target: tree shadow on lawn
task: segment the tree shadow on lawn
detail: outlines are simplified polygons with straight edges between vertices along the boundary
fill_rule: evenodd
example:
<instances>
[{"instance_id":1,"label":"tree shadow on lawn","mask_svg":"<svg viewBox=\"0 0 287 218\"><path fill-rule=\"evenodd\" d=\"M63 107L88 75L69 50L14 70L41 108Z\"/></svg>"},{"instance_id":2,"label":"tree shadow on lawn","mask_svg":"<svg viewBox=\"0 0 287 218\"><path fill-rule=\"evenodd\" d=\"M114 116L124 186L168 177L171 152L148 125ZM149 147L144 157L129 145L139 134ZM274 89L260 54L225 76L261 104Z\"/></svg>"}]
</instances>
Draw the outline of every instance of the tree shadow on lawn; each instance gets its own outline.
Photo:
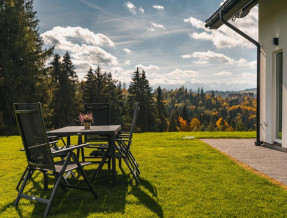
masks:
<instances>
[{"instance_id":1,"label":"tree shadow on lawn","mask_svg":"<svg viewBox=\"0 0 287 218\"><path fill-rule=\"evenodd\" d=\"M48 216L55 217L88 217L91 213L102 214L125 213L126 199L128 192L128 187L131 186L132 190L128 193L133 195L146 207L155 213L160 217L163 217L163 210L155 198L157 198L157 190L150 182L144 179L141 179L141 185L137 186L133 185L133 178L122 170L122 174L117 174L117 185L112 188L111 181L111 172L107 170L102 170L100 175L96 179L93 186L99 198L95 200L91 192L67 188L67 192L63 191L59 185L58 189ZM33 184L29 188L25 188L24 193L43 198L49 198L52 191L54 181L53 177L49 177L49 189L46 191L43 190L43 179L38 177L36 182L35 178L43 174L37 171L33 176L33 178L28 182ZM46 204L35 202L35 206L29 217L42 217L46 208ZM31 207L31 201L21 199L19 203L19 207L16 207L19 217L23 217L25 206ZM14 206L14 201L4 206L0 211L2 213L12 206ZM86 184L82 177L76 184L80 187L86 187ZM90 179L93 176L94 170L84 170ZM152 196L146 193L144 189L148 190Z\"/></svg>"}]
</instances>

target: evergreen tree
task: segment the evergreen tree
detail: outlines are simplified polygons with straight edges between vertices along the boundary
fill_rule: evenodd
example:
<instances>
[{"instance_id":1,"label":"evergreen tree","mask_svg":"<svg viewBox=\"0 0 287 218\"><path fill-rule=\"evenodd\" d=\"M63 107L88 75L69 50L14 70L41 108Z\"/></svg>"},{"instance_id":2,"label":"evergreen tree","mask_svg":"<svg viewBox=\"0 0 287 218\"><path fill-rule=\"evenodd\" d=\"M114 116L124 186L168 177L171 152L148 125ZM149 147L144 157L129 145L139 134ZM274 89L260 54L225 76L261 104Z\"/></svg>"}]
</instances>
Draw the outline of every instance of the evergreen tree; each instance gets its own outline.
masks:
<instances>
[{"instance_id":1,"label":"evergreen tree","mask_svg":"<svg viewBox=\"0 0 287 218\"><path fill-rule=\"evenodd\" d=\"M147 79L146 80L145 72L140 73L138 67L137 69L134 73L128 90L129 94L129 96L130 114L132 114L133 108L133 106L135 102L139 102L140 103L140 107L137 124L140 128L141 131L154 131L155 129L155 123L154 108L153 101L152 90Z\"/></svg>"},{"instance_id":2,"label":"evergreen tree","mask_svg":"<svg viewBox=\"0 0 287 218\"><path fill-rule=\"evenodd\" d=\"M104 101L104 90L105 92L104 88L106 85L106 75L103 73L102 72L101 67L100 69L99 65L95 71L95 103L107 103L105 102Z\"/></svg>"},{"instance_id":3,"label":"evergreen tree","mask_svg":"<svg viewBox=\"0 0 287 218\"><path fill-rule=\"evenodd\" d=\"M140 109L143 114L142 115L142 120L144 124L143 129L143 131L154 131L156 130L155 125L155 117L154 102L152 93L152 89L149 84L149 82L146 77L145 72L143 69L141 76L140 81L142 89L141 93L143 98L142 101L141 107Z\"/></svg>"},{"instance_id":4,"label":"evergreen tree","mask_svg":"<svg viewBox=\"0 0 287 218\"><path fill-rule=\"evenodd\" d=\"M85 103L110 103L110 114L111 124L123 124L123 112L124 102L123 104L124 99L122 93L121 85L117 86L117 80L112 79L112 74L105 72L103 73L101 68L98 66L94 73L91 67L85 77L86 81L84 84L84 99Z\"/></svg>"},{"instance_id":5,"label":"evergreen tree","mask_svg":"<svg viewBox=\"0 0 287 218\"><path fill-rule=\"evenodd\" d=\"M157 89L156 103L157 113L157 117L159 121L157 126L157 130L161 132L167 131L167 121L166 117L167 115L165 107L163 101L162 94L162 90L159 85L159 87Z\"/></svg>"},{"instance_id":6,"label":"evergreen tree","mask_svg":"<svg viewBox=\"0 0 287 218\"><path fill-rule=\"evenodd\" d=\"M43 78L45 75L44 66L45 62L51 53L52 49L46 50L42 49L43 42L38 32L39 27L38 26L39 21L35 17L36 13L33 9L33 0L1 0L0 3L0 84L0 134L13 134L18 133L14 116L13 107L13 102L37 102L41 100L45 100L46 92L43 88L46 88L39 81L46 82Z\"/></svg>"},{"instance_id":7,"label":"evergreen tree","mask_svg":"<svg viewBox=\"0 0 287 218\"><path fill-rule=\"evenodd\" d=\"M75 101L76 86L77 76L75 72L75 68L71 61L69 53L66 53L63 58L63 62L60 61L60 55L55 54L53 62L51 63L53 70L54 81L56 81L55 87L51 104L51 108L53 116L53 124L55 128L62 127L68 125L72 125L75 121L76 116L79 111L76 106Z\"/></svg>"},{"instance_id":8,"label":"evergreen tree","mask_svg":"<svg viewBox=\"0 0 287 218\"><path fill-rule=\"evenodd\" d=\"M169 123L169 127L168 131L171 132L179 131L178 130L178 119L177 114L175 110L173 110L171 114Z\"/></svg>"},{"instance_id":9,"label":"evergreen tree","mask_svg":"<svg viewBox=\"0 0 287 218\"><path fill-rule=\"evenodd\" d=\"M95 90L96 85L95 80L95 76L93 72L93 68L92 70L91 66L88 72L85 77L86 81L84 84L83 91L84 92L83 96L85 104L86 103L94 103L96 98L96 88Z\"/></svg>"},{"instance_id":10,"label":"evergreen tree","mask_svg":"<svg viewBox=\"0 0 287 218\"><path fill-rule=\"evenodd\" d=\"M190 118L186 104L184 104L181 115L183 119L188 121L189 122L190 122Z\"/></svg>"}]
</instances>

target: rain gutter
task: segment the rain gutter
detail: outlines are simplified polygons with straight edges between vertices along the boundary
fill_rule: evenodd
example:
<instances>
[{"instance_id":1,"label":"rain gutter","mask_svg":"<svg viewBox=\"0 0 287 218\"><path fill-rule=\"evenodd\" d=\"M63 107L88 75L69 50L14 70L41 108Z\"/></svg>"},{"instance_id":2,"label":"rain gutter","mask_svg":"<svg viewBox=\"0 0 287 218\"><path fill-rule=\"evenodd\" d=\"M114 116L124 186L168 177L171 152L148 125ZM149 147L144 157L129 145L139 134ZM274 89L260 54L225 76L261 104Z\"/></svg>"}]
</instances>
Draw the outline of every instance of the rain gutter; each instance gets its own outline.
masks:
<instances>
[{"instance_id":1,"label":"rain gutter","mask_svg":"<svg viewBox=\"0 0 287 218\"><path fill-rule=\"evenodd\" d=\"M228 22L223 18L222 9L220 12L219 10L219 15L221 22L243 37L252 43L257 47L257 104L256 123L256 140L255 145L258 146L259 146L264 142L260 141L260 61L261 47L259 43L255 40Z\"/></svg>"}]
</instances>

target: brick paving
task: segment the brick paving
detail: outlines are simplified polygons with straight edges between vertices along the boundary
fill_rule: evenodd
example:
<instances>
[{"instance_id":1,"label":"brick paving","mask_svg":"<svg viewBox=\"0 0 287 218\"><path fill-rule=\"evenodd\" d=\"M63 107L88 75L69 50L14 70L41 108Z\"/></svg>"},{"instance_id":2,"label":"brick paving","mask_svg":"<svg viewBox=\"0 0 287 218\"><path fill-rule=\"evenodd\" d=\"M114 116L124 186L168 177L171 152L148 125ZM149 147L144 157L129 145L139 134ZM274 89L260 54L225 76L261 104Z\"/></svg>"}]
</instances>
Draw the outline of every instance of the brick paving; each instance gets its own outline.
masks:
<instances>
[{"instance_id":1,"label":"brick paving","mask_svg":"<svg viewBox=\"0 0 287 218\"><path fill-rule=\"evenodd\" d=\"M268 148L254 145L255 139L202 139L202 141L206 143L228 155L241 162L262 173L286 185L287 185L287 153L280 151L275 150Z\"/></svg>"}]
</instances>

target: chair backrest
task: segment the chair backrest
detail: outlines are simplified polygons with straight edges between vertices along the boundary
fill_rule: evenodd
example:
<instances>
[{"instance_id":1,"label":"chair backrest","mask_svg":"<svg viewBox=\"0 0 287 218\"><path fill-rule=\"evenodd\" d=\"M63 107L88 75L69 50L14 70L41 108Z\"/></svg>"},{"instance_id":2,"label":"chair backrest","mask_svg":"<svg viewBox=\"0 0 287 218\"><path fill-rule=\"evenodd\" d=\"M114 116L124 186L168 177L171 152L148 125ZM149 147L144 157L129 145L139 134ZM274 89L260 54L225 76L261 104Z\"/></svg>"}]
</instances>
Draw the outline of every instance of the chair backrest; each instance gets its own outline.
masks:
<instances>
[{"instance_id":1,"label":"chair backrest","mask_svg":"<svg viewBox=\"0 0 287 218\"><path fill-rule=\"evenodd\" d=\"M22 140L27 159L29 165L40 168L47 169L55 170L50 148L46 133L46 131L43 120L40 103L14 103L14 109L17 123L19 131L21 135Z\"/></svg>"},{"instance_id":2,"label":"chair backrest","mask_svg":"<svg viewBox=\"0 0 287 218\"><path fill-rule=\"evenodd\" d=\"M110 125L110 105L107 103L91 103L89 104L85 104L85 113L92 112L94 121L94 125Z\"/></svg>"},{"instance_id":3,"label":"chair backrest","mask_svg":"<svg viewBox=\"0 0 287 218\"><path fill-rule=\"evenodd\" d=\"M130 132L129 140L131 140L132 136L134 130L138 115L138 112L140 108L139 106L139 102L136 102L134 106L133 118Z\"/></svg>"}]
</instances>

